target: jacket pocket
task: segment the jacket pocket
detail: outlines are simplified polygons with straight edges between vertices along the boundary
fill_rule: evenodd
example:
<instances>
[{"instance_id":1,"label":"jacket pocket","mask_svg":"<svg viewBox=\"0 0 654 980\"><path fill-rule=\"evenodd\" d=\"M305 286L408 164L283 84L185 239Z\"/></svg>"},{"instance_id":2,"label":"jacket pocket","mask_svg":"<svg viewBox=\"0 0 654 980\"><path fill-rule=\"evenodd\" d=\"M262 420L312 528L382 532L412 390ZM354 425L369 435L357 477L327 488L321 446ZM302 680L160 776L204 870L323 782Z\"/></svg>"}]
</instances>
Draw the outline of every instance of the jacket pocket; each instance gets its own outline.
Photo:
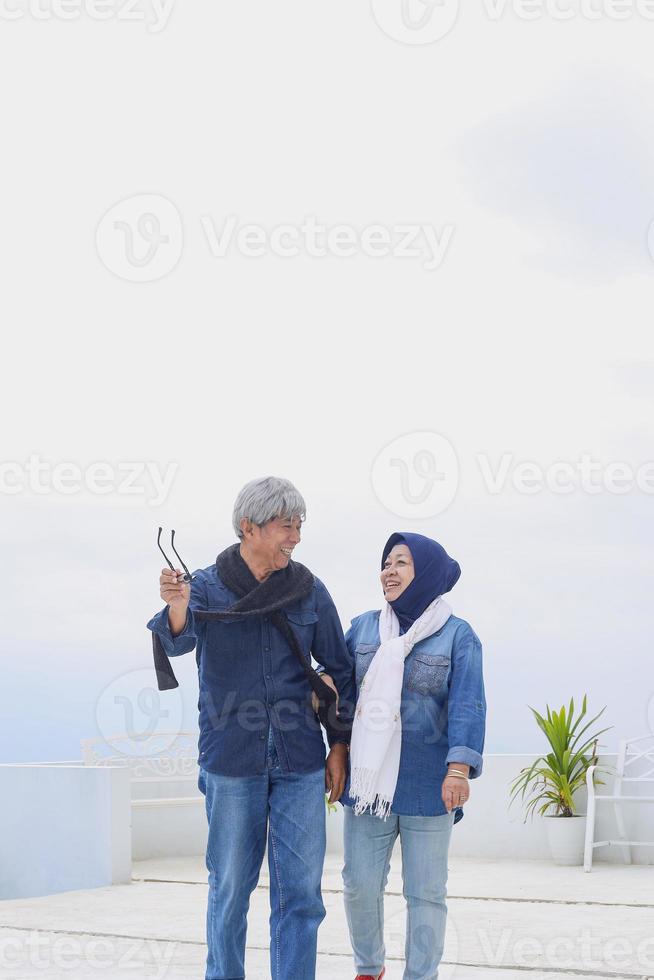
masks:
<instances>
[{"instance_id":1,"label":"jacket pocket","mask_svg":"<svg viewBox=\"0 0 654 980\"><path fill-rule=\"evenodd\" d=\"M316 612L309 610L306 611L301 610L297 611L286 611L286 615L289 621L295 626L309 626L315 624L318 620L318 616Z\"/></svg>"},{"instance_id":2,"label":"jacket pocket","mask_svg":"<svg viewBox=\"0 0 654 980\"><path fill-rule=\"evenodd\" d=\"M311 610L286 610L286 616L293 631L300 645L300 647L305 657L310 661L310 652L314 637L315 625L318 620L318 616L316 612Z\"/></svg>"},{"instance_id":3,"label":"jacket pocket","mask_svg":"<svg viewBox=\"0 0 654 980\"><path fill-rule=\"evenodd\" d=\"M408 689L423 695L437 695L446 689L448 676L450 668L450 660L447 656L418 653L414 656L410 664L407 680Z\"/></svg>"},{"instance_id":4,"label":"jacket pocket","mask_svg":"<svg viewBox=\"0 0 654 980\"><path fill-rule=\"evenodd\" d=\"M357 688L361 683L379 646L378 644L367 644L359 643L355 649L355 670Z\"/></svg>"}]
</instances>

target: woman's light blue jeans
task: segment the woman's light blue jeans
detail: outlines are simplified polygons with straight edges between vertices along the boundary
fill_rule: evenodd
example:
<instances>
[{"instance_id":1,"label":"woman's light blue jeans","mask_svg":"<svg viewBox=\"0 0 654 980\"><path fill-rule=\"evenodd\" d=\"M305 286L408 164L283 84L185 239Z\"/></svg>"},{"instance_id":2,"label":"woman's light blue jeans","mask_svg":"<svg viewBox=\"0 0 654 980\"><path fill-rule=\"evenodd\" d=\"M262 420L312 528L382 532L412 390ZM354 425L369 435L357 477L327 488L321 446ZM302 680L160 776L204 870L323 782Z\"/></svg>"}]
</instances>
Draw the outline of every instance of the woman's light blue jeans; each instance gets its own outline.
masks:
<instances>
[{"instance_id":1,"label":"woman's light blue jeans","mask_svg":"<svg viewBox=\"0 0 654 980\"><path fill-rule=\"evenodd\" d=\"M206 860L209 880L207 916L207 940L208 950L206 980L242 980L245 976L244 966L247 920L250 896L257 884L268 835L268 859L270 874L270 959L272 980L315 980L318 927L325 914L320 888L325 849L325 797L324 768L308 774L282 772L274 752L267 773L251 777L226 777L200 769L198 785L205 796L209 830Z\"/></svg>"},{"instance_id":2,"label":"woman's light blue jeans","mask_svg":"<svg viewBox=\"0 0 654 980\"><path fill-rule=\"evenodd\" d=\"M386 821L367 813L356 816L352 808L346 805L344 816L344 838L345 860L343 871L345 907L357 973L378 976L385 961L383 900L394 842L400 836L402 855L403 894L407 904L404 980L436 980L443 950L447 912L446 903L447 862L454 813L435 816L404 816L391 813Z\"/></svg>"}]
</instances>

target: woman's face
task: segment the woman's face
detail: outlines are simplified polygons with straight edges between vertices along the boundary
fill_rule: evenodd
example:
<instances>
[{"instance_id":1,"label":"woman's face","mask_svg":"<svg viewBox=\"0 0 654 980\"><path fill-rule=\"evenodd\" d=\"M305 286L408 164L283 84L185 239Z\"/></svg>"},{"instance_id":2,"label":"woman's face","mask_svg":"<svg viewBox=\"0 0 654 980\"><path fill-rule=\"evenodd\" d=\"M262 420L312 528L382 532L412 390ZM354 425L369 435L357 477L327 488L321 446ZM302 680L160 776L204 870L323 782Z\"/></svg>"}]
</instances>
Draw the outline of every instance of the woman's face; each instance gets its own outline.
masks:
<instances>
[{"instance_id":1,"label":"woman's face","mask_svg":"<svg viewBox=\"0 0 654 980\"><path fill-rule=\"evenodd\" d=\"M390 602L398 598L408 586L415 577L413 561L409 548L404 544L397 544L392 548L387 557L380 577L385 599Z\"/></svg>"}]
</instances>

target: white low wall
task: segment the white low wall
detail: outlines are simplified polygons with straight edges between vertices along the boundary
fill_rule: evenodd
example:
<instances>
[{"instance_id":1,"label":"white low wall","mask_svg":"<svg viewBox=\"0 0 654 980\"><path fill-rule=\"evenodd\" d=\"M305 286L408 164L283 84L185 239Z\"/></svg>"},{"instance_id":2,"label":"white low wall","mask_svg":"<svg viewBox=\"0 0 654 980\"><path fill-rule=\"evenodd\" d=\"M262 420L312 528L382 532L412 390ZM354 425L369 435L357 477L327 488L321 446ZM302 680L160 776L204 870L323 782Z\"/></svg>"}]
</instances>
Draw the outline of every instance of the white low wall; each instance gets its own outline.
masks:
<instances>
[{"instance_id":1,"label":"white low wall","mask_svg":"<svg viewBox=\"0 0 654 980\"><path fill-rule=\"evenodd\" d=\"M537 816L524 822L524 811L517 800L509 810L510 786L522 768L532 764L537 755L489 754L484 756L483 776L470 782L470 800L466 806L463 819L457 823L452 833L450 853L454 856L484 859L550 859L543 818ZM623 804L629 837L633 839L654 840L654 804ZM595 839L615 838L618 834L611 804L598 805ZM342 854L342 807L327 817L328 854ZM595 848L593 861L623 862L622 853L618 847ZM654 847L631 847L632 863L654 864ZM615 769L616 755L600 756L600 764ZM586 792L585 787L578 795L579 813L585 813ZM598 786L598 794L612 791L612 777L604 777L607 786ZM652 795L651 783L647 794Z\"/></svg>"},{"instance_id":2,"label":"white low wall","mask_svg":"<svg viewBox=\"0 0 654 980\"><path fill-rule=\"evenodd\" d=\"M133 861L173 856L193 856L205 854L208 835L208 829L204 797L200 793L199 798L190 798L181 802L158 804L154 801L150 802L140 802L132 807L132 845Z\"/></svg>"},{"instance_id":3,"label":"white low wall","mask_svg":"<svg viewBox=\"0 0 654 980\"><path fill-rule=\"evenodd\" d=\"M523 807L517 802L509 809L510 785L522 768L531 764L537 756L516 754L489 754L484 757L484 775L470 783L471 795L464 817L454 828L451 846L453 856L487 859L550 859L543 818L536 816L525 823ZM182 806L135 808L133 816L133 848L135 861L142 858L204 854L207 835L204 807L187 803ZM654 805L625 805L624 810L631 839L654 839ZM332 855L342 855L343 809L339 806L336 812L327 813L327 852ZM618 836L611 805L598 805L596 840ZM654 863L654 847L632 847L632 860L636 863ZM593 860L622 862L622 852L617 848L595 849ZM600 765L615 769L616 755L607 755L600 758ZM578 795L579 812L585 813L586 794L585 787ZM599 793L611 791L612 779L605 776L607 786L597 788ZM162 783L152 795L171 795Z\"/></svg>"},{"instance_id":4,"label":"white low wall","mask_svg":"<svg viewBox=\"0 0 654 980\"><path fill-rule=\"evenodd\" d=\"M131 882L131 814L129 773L125 769L84 766L80 764L2 764L0 768L0 899L33 897L74 889L83 889Z\"/></svg>"},{"instance_id":5,"label":"white low wall","mask_svg":"<svg viewBox=\"0 0 654 980\"><path fill-rule=\"evenodd\" d=\"M147 789L147 803L143 786L129 785L129 771L122 767L92 767L73 762L48 765L0 766L0 797L5 803L0 809L0 897L17 897L130 880L130 848L134 860L205 854L207 833L204 799L195 785L177 785L166 780L154 780ZM452 836L451 855L483 859L550 859L543 818L524 821L524 809L517 803L509 810L510 785L521 769L534 761L535 755L489 754L484 757L484 775L471 783L471 798ZM624 805L628 834L633 839L653 840L654 805ZM343 809L339 806L336 812L327 814L327 850L330 855L342 855ZM612 807L605 804L598 807L596 840L617 836ZM642 864L654 864L654 847L632 847L632 861ZM622 852L617 848L596 848L593 860L622 862ZM615 768L616 755L600 758L601 765ZM585 812L585 788L579 795L579 812ZM609 777L598 792L610 792L613 780ZM188 797L181 802L166 802L177 794ZM130 803L130 796L140 798L138 803Z\"/></svg>"}]
</instances>

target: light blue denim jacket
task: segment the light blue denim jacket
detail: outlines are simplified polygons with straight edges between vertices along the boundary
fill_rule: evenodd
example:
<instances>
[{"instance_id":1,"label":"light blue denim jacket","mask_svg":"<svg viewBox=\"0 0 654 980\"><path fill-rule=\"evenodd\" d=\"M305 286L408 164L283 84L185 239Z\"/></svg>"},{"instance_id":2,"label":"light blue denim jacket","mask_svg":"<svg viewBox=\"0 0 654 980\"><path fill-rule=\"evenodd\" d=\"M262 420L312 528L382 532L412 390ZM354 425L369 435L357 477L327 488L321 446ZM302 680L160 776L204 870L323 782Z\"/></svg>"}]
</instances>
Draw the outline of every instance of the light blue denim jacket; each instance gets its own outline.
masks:
<instances>
[{"instance_id":1,"label":"light blue denim jacket","mask_svg":"<svg viewBox=\"0 0 654 980\"><path fill-rule=\"evenodd\" d=\"M401 708L402 742L399 776L391 810L397 814L433 816L447 813L441 798L441 787L449 762L469 764L471 780L481 775L485 727L486 706L483 680L481 643L470 625L453 614L440 630L416 644L405 661ZM380 611L367 612L355 618L346 635L346 644L355 664L357 697L361 682L380 644L379 625ZM351 806L354 802L346 793L341 802ZM455 812L455 824L463 815L462 808Z\"/></svg>"}]
</instances>

